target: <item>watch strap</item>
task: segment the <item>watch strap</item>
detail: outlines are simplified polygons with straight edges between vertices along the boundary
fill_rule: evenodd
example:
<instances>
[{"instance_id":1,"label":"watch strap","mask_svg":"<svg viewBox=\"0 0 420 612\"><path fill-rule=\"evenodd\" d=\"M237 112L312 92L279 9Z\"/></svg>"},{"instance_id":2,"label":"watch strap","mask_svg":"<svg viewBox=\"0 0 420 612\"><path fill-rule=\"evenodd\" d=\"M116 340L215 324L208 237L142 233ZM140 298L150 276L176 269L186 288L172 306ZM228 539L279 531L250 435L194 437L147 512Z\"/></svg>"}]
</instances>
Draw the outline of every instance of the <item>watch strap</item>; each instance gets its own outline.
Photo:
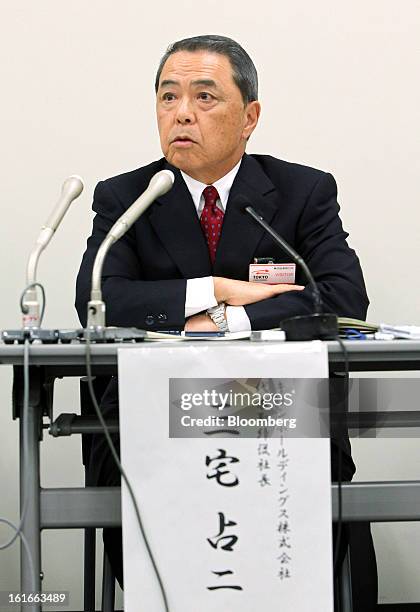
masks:
<instances>
[{"instance_id":1,"label":"watch strap","mask_svg":"<svg viewBox=\"0 0 420 612\"><path fill-rule=\"evenodd\" d=\"M220 331L225 332L229 332L228 324L225 317L226 306L224 302L217 304L217 306L207 309L207 313Z\"/></svg>"}]
</instances>

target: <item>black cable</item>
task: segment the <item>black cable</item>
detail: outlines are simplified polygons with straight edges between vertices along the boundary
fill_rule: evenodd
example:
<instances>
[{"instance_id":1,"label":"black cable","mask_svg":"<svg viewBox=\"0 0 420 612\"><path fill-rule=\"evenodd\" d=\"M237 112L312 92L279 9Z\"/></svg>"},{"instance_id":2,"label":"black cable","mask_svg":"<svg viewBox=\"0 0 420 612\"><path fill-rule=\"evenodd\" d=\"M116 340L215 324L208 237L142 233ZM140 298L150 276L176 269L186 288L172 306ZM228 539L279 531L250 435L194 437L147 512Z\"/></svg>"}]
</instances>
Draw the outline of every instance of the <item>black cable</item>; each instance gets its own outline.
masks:
<instances>
[{"instance_id":1,"label":"black cable","mask_svg":"<svg viewBox=\"0 0 420 612\"><path fill-rule=\"evenodd\" d=\"M39 327L41 327L45 310L45 304L46 300L45 295L45 289L41 283L36 282L26 286L21 295L20 300L20 306L22 314L27 314L28 310L29 310L27 305L25 305L23 301L26 293L28 290L36 287L40 288L42 295L42 305L39 323Z\"/></svg>"},{"instance_id":2,"label":"black cable","mask_svg":"<svg viewBox=\"0 0 420 612\"><path fill-rule=\"evenodd\" d=\"M337 528L336 543L334 552L333 569L334 574L336 573L338 560L338 556L341 539L342 529L342 451L341 446L337 443L338 453L338 477L337 481L338 489L338 513ZM342 339L337 334L336 340L339 344L343 354L344 368L344 402L347 402L348 398L349 361L347 349Z\"/></svg>"},{"instance_id":3,"label":"black cable","mask_svg":"<svg viewBox=\"0 0 420 612\"><path fill-rule=\"evenodd\" d=\"M100 410L93 386L92 378L91 355L90 328L86 328L86 368L87 372L88 386L91 398L93 404L115 463L126 485L130 495L135 511L140 530L160 588L165 609L165 612L169 612L169 608L165 589L146 535L139 510L131 484L120 461L105 421Z\"/></svg>"}]
</instances>

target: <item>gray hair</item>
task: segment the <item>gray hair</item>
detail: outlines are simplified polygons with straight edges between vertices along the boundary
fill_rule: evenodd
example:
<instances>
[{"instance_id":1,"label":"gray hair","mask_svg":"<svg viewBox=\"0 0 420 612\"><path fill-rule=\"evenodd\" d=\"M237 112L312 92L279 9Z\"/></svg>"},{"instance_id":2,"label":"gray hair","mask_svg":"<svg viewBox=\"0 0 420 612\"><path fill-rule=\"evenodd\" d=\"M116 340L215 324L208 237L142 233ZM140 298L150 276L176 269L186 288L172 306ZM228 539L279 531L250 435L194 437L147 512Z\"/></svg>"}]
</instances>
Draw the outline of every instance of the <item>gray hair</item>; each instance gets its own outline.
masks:
<instances>
[{"instance_id":1,"label":"gray hair","mask_svg":"<svg viewBox=\"0 0 420 612\"><path fill-rule=\"evenodd\" d=\"M251 59L244 49L236 42L230 38L218 35L202 35L180 40L171 44L162 58L157 71L155 82L155 91L158 91L160 78L163 67L169 57L176 52L183 51L193 52L198 51L207 51L220 54L226 56L229 60L232 67L233 75L233 80L240 90L245 105L253 101L258 99L258 78L256 69Z\"/></svg>"}]
</instances>

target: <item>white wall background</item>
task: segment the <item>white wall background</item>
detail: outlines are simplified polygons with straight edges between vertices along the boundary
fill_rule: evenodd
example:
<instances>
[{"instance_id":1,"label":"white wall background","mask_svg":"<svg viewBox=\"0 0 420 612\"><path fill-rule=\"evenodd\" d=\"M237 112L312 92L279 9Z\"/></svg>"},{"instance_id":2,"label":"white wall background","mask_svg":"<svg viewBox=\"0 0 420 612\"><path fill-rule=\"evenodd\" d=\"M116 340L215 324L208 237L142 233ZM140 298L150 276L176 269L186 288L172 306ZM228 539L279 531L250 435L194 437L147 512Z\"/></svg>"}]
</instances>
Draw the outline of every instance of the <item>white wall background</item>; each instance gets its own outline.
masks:
<instances>
[{"instance_id":1,"label":"white wall background","mask_svg":"<svg viewBox=\"0 0 420 612\"><path fill-rule=\"evenodd\" d=\"M1 220L0 227L1 329L20 325L18 302L29 248L57 198L62 182L67 175L78 172L86 181L85 193L74 205L39 268L39 277L46 287L48 300L44 326L72 327L78 324L73 306L75 277L91 224L91 195L97 181L161 157L154 117L153 83L156 66L168 43L185 36L213 32L235 37L249 51L259 69L262 110L261 124L250 142L249 152L265 153L332 171L337 179L344 223L361 260L371 301L370 320L420 324L418 283L420 252L419 178L420 174L420 0L356 0L352 2L277 0L231 0L226 4L208 0L147 3L136 0L25 1L0 3L0 100ZM420 526L409 524L375 526L382 602L419 601ZM352 444L361 479L417 478L420 471L420 452L417 440L357 440ZM73 609L81 606L82 541L80 532L44 533L44 589L70 589ZM17 428L9 409L11 374L6 367L0 368L0 515L17 519ZM44 486L81 484L79 438L55 440L47 439L42 448L42 470ZM18 556L16 547L0 554L0 589L18 589ZM57 398L61 411L70 412L77 410L77 382L68 380L57 384ZM0 525L1 540L10 534Z\"/></svg>"}]
</instances>

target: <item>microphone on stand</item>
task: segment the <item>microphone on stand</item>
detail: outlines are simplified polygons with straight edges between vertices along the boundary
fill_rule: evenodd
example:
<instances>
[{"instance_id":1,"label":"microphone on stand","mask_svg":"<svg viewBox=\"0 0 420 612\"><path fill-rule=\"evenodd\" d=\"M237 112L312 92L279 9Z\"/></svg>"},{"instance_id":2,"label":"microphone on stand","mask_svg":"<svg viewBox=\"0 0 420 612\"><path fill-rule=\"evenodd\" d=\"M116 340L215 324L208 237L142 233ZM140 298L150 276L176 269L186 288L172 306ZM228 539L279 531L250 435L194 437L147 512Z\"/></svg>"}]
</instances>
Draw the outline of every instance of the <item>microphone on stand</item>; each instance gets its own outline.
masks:
<instances>
[{"instance_id":1,"label":"microphone on stand","mask_svg":"<svg viewBox=\"0 0 420 612\"><path fill-rule=\"evenodd\" d=\"M314 306L314 313L310 315L303 315L291 317L280 321L280 327L284 330L287 340L304 340L323 339L323 340L336 338L338 334L338 329L337 316L332 313L324 313L321 295L318 287L313 276L303 258L289 245L287 241L276 232L252 206L250 200L243 195L239 195L234 202L243 206L243 211L250 215L273 239L282 249L286 254L290 256L297 265L300 266L307 279L312 291Z\"/></svg>"},{"instance_id":2,"label":"microphone on stand","mask_svg":"<svg viewBox=\"0 0 420 612\"><path fill-rule=\"evenodd\" d=\"M76 175L72 175L64 181L60 197L54 209L41 229L35 244L30 254L27 265L26 280L26 289L21 301L22 316L22 328L27 329L39 328L40 324L40 307L38 297L36 276L38 263L41 253L48 245L72 202L82 193L84 186L82 179Z\"/></svg>"},{"instance_id":3,"label":"microphone on stand","mask_svg":"<svg viewBox=\"0 0 420 612\"><path fill-rule=\"evenodd\" d=\"M105 304L102 299L101 282L102 271L106 255L112 245L124 235L152 203L159 197L165 194L172 188L175 178L174 174L169 170L162 170L153 176L147 188L139 197L123 214L115 223L109 231L106 237L99 248L95 260L92 273L91 294L87 309L87 328L104 328L106 323L105 320Z\"/></svg>"}]
</instances>

